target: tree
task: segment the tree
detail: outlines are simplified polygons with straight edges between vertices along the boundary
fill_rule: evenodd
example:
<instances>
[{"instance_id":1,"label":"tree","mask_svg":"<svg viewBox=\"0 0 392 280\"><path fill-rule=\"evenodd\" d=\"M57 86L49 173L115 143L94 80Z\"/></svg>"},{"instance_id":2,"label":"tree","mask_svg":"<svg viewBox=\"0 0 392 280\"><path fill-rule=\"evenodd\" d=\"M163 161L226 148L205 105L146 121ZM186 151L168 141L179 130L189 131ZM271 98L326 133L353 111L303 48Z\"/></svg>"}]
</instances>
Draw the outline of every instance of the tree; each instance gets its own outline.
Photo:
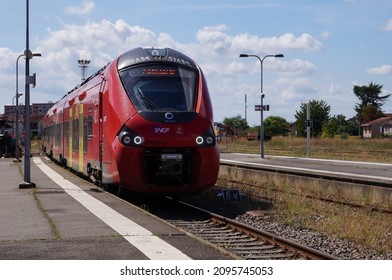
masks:
<instances>
[{"instance_id":1,"label":"tree","mask_svg":"<svg viewBox=\"0 0 392 280\"><path fill-rule=\"evenodd\" d=\"M344 115L338 115L332 117L327 121L324 124L322 128L322 137L327 138L327 137L332 138L340 134L344 138L346 133L347 135L346 128L348 124Z\"/></svg>"},{"instance_id":2,"label":"tree","mask_svg":"<svg viewBox=\"0 0 392 280\"><path fill-rule=\"evenodd\" d=\"M278 116L268 116L264 121L264 125L265 135L270 136L276 136L280 135L285 136L288 134L289 130L289 124L286 119L283 118Z\"/></svg>"},{"instance_id":3,"label":"tree","mask_svg":"<svg viewBox=\"0 0 392 280\"><path fill-rule=\"evenodd\" d=\"M323 124L329 120L330 107L325 101L321 100L320 101L316 100L312 100L310 103L311 108L310 117L311 121L312 119L312 124L311 135L315 137L319 137L322 132L322 128ZM306 135L306 130L307 108L307 103L301 103L299 111L296 111L295 117L296 119L297 135L305 137Z\"/></svg>"},{"instance_id":4,"label":"tree","mask_svg":"<svg viewBox=\"0 0 392 280\"><path fill-rule=\"evenodd\" d=\"M249 127L246 120L239 115L236 115L238 116L228 118L224 118L223 122L226 126L228 135L233 135L236 130L240 130L243 131L247 129Z\"/></svg>"},{"instance_id":5,"label":"tree","mask_svg":"<svg viewBox=\"0 0 392 280\"><path fill-rule=\"evenodd\" d=\"M355 109L359 117L361 123L365 123L373 120L383 116L383 112L382 112L381 108L385 103L390 96L389 94L382 96L379 95L382 93L382 86L372 82L367 85L361 86L356 85L352 88L354 93L360 101L360 102L356 104Z\"/></svg>"},{"instance_id":6,"label":"tree","mask_svg":"<svg viewBox=\"0 0 392 280\"><path fill-rule=\"evenodd\" d=\"M374 105L369 104L364 106L363 106L359 114L361 123L366 123L379 118L383 117L384 115L383 111L379 108Z\"/></svg>"}]
</instances>

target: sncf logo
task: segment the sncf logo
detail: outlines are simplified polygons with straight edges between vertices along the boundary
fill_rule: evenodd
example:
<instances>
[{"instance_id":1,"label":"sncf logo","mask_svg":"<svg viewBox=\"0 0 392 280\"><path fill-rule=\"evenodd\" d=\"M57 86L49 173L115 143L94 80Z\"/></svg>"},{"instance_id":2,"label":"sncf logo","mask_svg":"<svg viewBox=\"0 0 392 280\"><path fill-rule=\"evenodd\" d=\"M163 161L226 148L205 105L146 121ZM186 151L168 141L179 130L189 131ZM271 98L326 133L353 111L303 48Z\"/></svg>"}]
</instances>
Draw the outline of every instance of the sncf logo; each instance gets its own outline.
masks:
<instances>
[{"instance_id":1,"label":"sncf logo","mask_svg":"<svg viewBox=\"0 0 392 280\"><path fill-rule=\"evenodd\" d=\"M155 134L164 134L169 132L170 130L170 128L164 127L155 127L153 131Z\"/></svg>"}]
</instances>

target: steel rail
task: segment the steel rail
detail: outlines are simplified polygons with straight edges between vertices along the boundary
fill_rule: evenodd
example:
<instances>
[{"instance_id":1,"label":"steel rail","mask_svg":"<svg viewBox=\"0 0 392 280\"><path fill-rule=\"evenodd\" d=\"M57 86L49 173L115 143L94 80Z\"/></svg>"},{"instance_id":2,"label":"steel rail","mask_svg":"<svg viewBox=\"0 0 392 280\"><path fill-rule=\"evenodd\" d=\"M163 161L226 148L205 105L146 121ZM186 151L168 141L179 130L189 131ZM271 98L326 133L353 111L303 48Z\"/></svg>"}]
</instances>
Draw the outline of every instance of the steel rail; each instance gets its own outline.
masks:
<instances>
[{"instance_id":1,"label":"steel rail","mask_svg":"<svg viewBox=\"0 0 392 280\"><path fill-rule=\"evenodd\" d=\"M179 201L180 204L193 209L194 210L210 216L213 221L217 223L222 224L251 236L257 239L264 240L281 248L283 248L291 252L297 253L302 256L303 259L322 260L336 260L337 258L328 254L303 245L293 241L281 237L266 231L261 230L220 215L211 212L185 202Z\"/></svg>"}]
</instances>

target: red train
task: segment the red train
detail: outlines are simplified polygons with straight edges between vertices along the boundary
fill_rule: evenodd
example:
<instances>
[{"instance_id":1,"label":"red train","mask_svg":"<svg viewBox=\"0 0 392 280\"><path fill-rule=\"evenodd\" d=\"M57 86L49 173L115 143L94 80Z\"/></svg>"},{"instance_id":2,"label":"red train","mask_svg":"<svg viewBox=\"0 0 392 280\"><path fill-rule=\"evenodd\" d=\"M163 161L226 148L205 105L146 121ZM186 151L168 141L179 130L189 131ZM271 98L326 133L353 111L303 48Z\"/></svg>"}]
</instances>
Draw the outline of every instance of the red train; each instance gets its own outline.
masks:
<instances>
[{"instance_id":1,"label":"red train","mask_svg":"<svg viewBox=\"0 0 392 280\"><path fill-rule=\"evenodd\" d=\"M219 168L219 155L213 128L213 111L205 78L200 68L193 60L181 53L172 49L136 48L121 55L95 74L89 77L66 95L49 110L43 121L44 138L43 149L49 156L63 165L83 174L104 185L118 185L137 192L157 194L177 194L196 193L215 185Z\"/></svg>"}]
</instances>

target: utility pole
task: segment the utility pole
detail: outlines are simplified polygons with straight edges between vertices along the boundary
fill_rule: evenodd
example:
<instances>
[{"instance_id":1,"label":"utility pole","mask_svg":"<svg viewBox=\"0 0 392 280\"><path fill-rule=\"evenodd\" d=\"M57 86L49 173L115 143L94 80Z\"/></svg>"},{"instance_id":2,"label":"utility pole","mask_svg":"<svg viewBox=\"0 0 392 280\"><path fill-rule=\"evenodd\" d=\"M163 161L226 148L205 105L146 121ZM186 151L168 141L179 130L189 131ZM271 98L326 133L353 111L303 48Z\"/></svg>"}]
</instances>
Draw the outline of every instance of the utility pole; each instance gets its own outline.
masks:
<instances>
[{"instance_id":1,"label":"utility pole","mask_svg":"<svg viewBox=\"0 0 392 280\"><path fill-rule=\"evenodd\" d=\"M310 158L311 150L311 140L310 135L311 137L311 132L312 120L310 118L310 113L311 107L310 102L308 102L307 107L307 117L306 121L307 139L307 158Z\"/></svg>"},{"instance_id":2,"label":"utility pole","mask_svg":"<svg viewBox=\"0 0 392 280\"><path fill-rule=\"evenodd\" d=\"M29 48L29 0L26 0L26 49L24 53L26 59L25 60L25 131L24 144L25 148L24 159L24 182L20 183L19 186L20 189L32 188L36 187L35 183L31 182L30 171L31 144L30 125L30 84L35 84L35 75L30 77L30 73L29 62L33 55Z\"/></svg>"},{"instance_id":3,"label":"utility pole","mask_svg":"<svg viewBox=\"0 0 392 280\"><path fill-rule=\"evenodd\" d=\"M247 124L247 94L245 94L245 120Z\"/></svg>"}]
</instances>

